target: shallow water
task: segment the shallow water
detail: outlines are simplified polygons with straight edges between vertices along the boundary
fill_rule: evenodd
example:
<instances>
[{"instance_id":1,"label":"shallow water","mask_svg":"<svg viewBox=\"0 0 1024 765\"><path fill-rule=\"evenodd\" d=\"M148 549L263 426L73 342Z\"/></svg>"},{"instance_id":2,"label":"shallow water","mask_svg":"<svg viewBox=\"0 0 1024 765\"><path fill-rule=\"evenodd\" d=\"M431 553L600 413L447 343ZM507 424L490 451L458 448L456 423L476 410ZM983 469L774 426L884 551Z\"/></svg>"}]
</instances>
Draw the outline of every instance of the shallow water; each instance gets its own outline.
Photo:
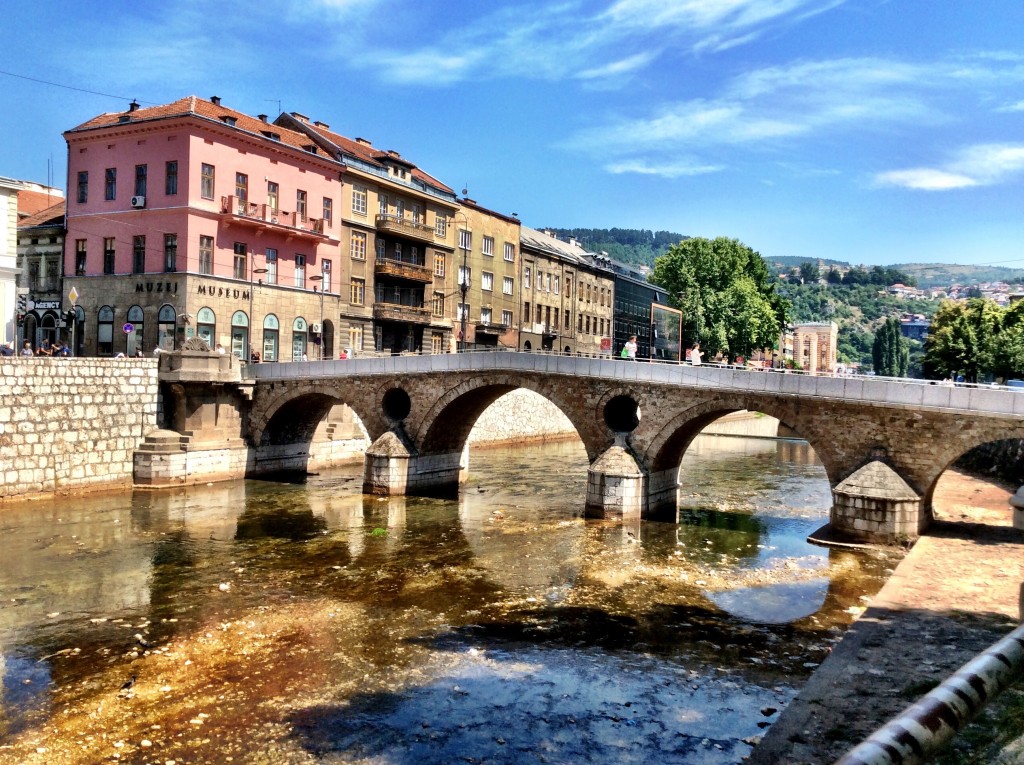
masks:
<instances>
[{"instance_id":1,"label":"shallow water","mask_svg":"<svg viewBox=\"0 0 1024 765\"><path fill-rule=\"evenodd\" d=\"M805 537L827 520L830 494L824 471L804 443L702 435L681 464L680 524L585 521L582 516L587 460L579 443L472 451L467 481L458 500L362 496L360 468L340 469L295 482L243 481L179 491L74 498L7 506L0 511L4 561L0 574L0 642L3 695L1 762L93 762L117 755L120 762L358 762L362 763L607 762L739 763L840 635L866 597L876 592L893 560L809 546Z\"/></svg>"}]
</instances>

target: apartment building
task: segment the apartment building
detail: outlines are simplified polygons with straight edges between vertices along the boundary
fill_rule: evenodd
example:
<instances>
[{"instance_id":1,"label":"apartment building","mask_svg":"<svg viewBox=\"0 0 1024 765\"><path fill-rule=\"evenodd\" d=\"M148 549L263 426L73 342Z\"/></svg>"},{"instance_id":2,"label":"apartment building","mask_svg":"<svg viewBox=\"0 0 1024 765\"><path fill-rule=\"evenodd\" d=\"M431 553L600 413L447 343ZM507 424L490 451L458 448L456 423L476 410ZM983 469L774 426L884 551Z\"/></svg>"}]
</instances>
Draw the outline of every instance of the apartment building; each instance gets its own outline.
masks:
<instances>
[{"instance_id":1,"label":"apartment building","mask_svg":"<svg viewBox=\"0 0 1024 765\"><path fill-rule=\"evenodd\" d=\"M521 224L518 218L484 208L471 199L463 198L456 216L458 242L456 292L452 301L443 293L434 292L433 307L435 315L442 315L449 303L455 305L453 332L457 340L464 339L463 346L470 349L506 348L517 349L519 344L519 306L520 260L518 256Z\"/></svg>"},{"instance_id":2,"label":"apartment building","mask_svg":"<svg viewBox=\"0 0 1024 765\"><path fill-rule=\"evenodd\" d=\"M280 115L274 125L303 135L323 153L345 167L338 220L341 227L339 255L347 282L338 317L341 331L353 350L369 347L380 352L445 352L450 349L452 333L451 313L436 311L435 295L449 295L454 290L453 255L455 248L453 226L458 205L454 192L395 151L375 148L366 138L349 139L331 130L328 124L295 112Z\"/></svg>"},{"instance_id":3,"label":"apartment building","mask_svg":"<svg viewBox=\"0 0 1024 765\"><path fill-rule=\"evenodd\" d=\"M72 322L67 321L62 309L62 264L65 233L65 202L62 200L56 204L20 218L17 230L18 285L22 292L26 310L22 317L18 340L15 346L20 348L24 340L28 340L37 349L44 340L53 343L66 340L70 345L79 345L71 330Z\"/></svg>"},{"instance_id":4,"label":"apartment building","mask_svg":"<svg viewBox=\"0 0 1024 765\"><path fill-rule=\"evenodd\" d=\"M254 118L222 105L220 99L190 96L168 104L142 108L133 102L125 111L99 115L64 133L68 148L67 236L64 255L65 293L80 311L79 333L83 354L105 356L178 347L195 336L245 358L258 352L265 361L309 359L335 353L337 317L341 307L337 269L342 229L337 213L341 201L344 164L326 152L306 134L268 123L265 115Z\"/></svg>"}]
</instances>

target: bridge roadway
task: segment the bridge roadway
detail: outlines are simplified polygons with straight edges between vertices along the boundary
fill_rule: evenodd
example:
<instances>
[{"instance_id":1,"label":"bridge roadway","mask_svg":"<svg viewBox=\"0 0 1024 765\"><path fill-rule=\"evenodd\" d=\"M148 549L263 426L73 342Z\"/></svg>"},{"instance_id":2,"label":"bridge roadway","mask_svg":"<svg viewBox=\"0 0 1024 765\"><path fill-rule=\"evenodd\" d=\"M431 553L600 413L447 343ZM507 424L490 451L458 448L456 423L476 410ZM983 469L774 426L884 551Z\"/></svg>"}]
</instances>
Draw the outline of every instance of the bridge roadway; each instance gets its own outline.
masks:
<instances>
[{"instance_id":1,"label":"bridge roadway","mask_svg":"<svg viewBox=\"0 0 1024 765\"><path fill-rule=\"evenodd\" d=\"M430 494L455 490L466 468L465 444L476 418L498 397L518 387L533 390L558 406L576 428L591 461L587 494L588 515L638 515L645 518L674 520L681 458L692 439L709 423L728 412L746 410L773 415L812 446L825 468L835 497L828 532L851 541L897 541L916 538L931 520L931 497L940 474L967 450L990 441L1024 437L1024 393L1008 388L960 386L856 376L825 376L723 367L682 365L516 352L381 357L245 366L242 385L249 388L241 435L255 452L248 474L304 468L314 430L335 404L346 403L360 418L369 435L364 482L367 492L383 494Z\"/></svg>"}]
</instances>

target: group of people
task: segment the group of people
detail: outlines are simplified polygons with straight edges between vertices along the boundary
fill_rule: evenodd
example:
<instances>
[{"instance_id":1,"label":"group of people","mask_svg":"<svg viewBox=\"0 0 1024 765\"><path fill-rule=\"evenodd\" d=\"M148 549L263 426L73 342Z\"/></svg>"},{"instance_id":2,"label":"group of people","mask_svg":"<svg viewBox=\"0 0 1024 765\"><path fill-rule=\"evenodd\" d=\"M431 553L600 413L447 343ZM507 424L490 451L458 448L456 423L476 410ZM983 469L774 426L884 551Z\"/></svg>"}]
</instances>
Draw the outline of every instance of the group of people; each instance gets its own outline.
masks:
<instances>
[{"instance_id":1,"label":"group of people","mask_svg":"<svg viewBox=\"0 0 1024 765\"><path fill-rule=\"evenodd\" d=\"M638 346L636 335L631 335L629 339L624 345L620 355L622 359L635 360ZM698 341L687 353L687 358L693 366L701 365L702 355Z\"/></svg>"},{"instance_id":2,"label":"group of people","mask_svg":"<svg viewBox=\"0 0 1024 765\"><path fill-rule=\"evenodd\" d=\"M43 357L69 357L72 355L70 346L66 342L58 341L51 344L48 339L43 339L38 349L33 349L31 341L25 340L21 349L16 355L15 353L13 340L0 346L0 355L5 356L11 356L18 355L24 357L40 356Z\"/></svg>"}]
</instances>

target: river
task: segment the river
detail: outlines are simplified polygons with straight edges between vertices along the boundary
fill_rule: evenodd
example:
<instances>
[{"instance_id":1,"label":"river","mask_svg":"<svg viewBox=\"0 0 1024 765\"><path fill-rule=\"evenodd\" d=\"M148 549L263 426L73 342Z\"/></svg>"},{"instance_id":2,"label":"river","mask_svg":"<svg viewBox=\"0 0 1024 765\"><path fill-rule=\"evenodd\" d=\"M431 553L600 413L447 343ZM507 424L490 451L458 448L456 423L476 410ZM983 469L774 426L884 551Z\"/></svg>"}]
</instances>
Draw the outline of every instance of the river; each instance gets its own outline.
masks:
<instances>
[{"instance_id":1,"label":"river","mask_svg":"<svg viewBox=\"0 0 1024 765\"><path fill-rule=\"evenodd\" d=\"M804 538L827 520L831 496L824 471L805 443L703 435L692 445L681 467L680 524L583 520L587 459L579 442L471 451L469 476L458 500L363 496L360 465L286 482L248 480L184 490L62 498L1 507L0 638L3 702L0 763L373 763L377 764L484 763L740 763L896 564L892 556L815 548Z\"/></svg>"}]
</instances>

